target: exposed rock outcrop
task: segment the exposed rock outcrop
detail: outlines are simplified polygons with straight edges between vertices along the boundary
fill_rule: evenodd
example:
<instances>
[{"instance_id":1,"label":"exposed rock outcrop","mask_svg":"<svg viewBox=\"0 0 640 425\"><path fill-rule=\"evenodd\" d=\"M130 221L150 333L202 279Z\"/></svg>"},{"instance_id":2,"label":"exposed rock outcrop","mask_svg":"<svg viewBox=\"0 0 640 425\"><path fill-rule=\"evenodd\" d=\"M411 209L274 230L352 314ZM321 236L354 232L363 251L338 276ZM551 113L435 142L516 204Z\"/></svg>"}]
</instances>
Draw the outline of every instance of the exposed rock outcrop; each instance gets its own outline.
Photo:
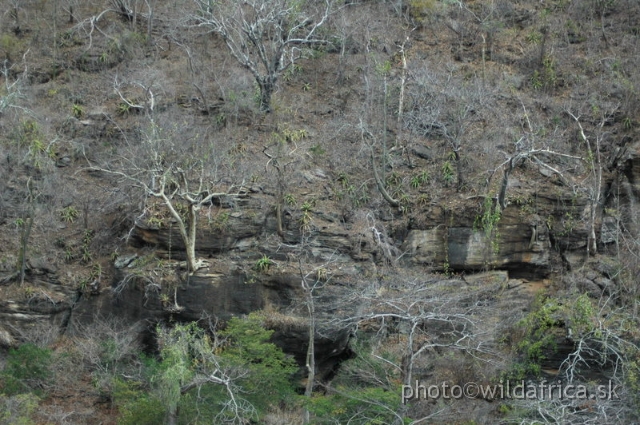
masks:
<instances>
[{"instance_id":1,"label":"exposed rock outcrop","mask_svg":"<svg viewBox=\"0 0 640 425\"><path fill-rule=\"evenodd\" d=\"M269 204L274 200L257 189L241 200L242 205L218 206L218 215L203 221L198 230L196 251L207 260L207 266L188 279L181 281L180 261L184 259L184 245L175 225L167 222L155 226L138 222L129 240L133 251L116 258L108 275L113 276L111 287L91 292L77 290L61 283L60 271L46 262L32 260L29 264L30 279L48 290L37 291L20 300L6 300L0 308L4 325L0 332L0 344L13 345L20 339L20 331L36 323L52 323L61 328L73 321L88 322L99 316L118 316L133 321L146 321L151 325L162 320L198 320L204 313L224 320L258 310L297 317L296 327L273 320L274 340L303 364L308 336L304 313L300 308L304 300L297 261L303 235L305 257L314 267L329 263L334 265L332 284L337 286L370 276L375 277L376 263L390 261L400 267L470 273L486 270L499 270L490 276L494 284L497 278L509 289L513 278L538 279L555 273L562 261L571 268L583 264L588 230L589 205L587 195L567 187L547 185L528 192L523 190L509 198L507 208L497 212L490 232L482 228L483 202L477 198L461 199L445 206L434 206L408 213L386 210L359 222L351 216L336 213L320 205L312 213L312 224L302 232L297 211L284 211L282 237L276 237L275 214ZM640 159L632 150L620 161L621 179L610 185L606 203L609 213L597 223L600 245L615 243L623 214L613 215L614 208L632 218L638 194ZM316 343L320 377L329 377L339 362L350 355L348 331L320 334ZM570 283L595 296L616 290L613 275L602 272L594 275L577 277ZM254 268L255 262L264 255L278 265L269 273L258 273ZM144 268L144 256L151 249L165 264L152 269ZM466 280L467 284L483 284L484 274ZM628 230L634 227L634 221L624 224Z\"/></svg>"}]
</instances>

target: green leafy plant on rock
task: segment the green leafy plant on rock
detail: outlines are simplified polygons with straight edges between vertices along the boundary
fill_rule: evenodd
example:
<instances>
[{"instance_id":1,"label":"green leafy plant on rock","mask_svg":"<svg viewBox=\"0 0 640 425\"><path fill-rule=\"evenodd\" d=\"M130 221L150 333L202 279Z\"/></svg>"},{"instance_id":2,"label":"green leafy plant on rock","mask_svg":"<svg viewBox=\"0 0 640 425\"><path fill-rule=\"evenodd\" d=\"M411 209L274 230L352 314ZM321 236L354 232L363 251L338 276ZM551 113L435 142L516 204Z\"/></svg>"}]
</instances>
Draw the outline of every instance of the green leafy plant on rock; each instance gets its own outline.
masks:
<instances>
[{"instance_id":1,"label":"green leafy plant on rock","mask_svg":"<svg viewBox=\"0 0 640 425\"><path fill-rule=\"evenodd\" d=\"M308 231L311 229L312 215L312 202L307 201L303 203L300 209L302 214L299 220L300 228L303 231Z\"/></svg>"},{"instance_id":2,"label":"green leafy plant on rock","mask_svg":"<svg viewBox=\"0 0 640 425\"><path fill-rule=\"evenodd\" d=\"M46 138L37 122L33 120L24 120L19 126L15 126L9 137L20 147L27 150L25 157L27 163L37 169L42 169L47 165L51 165L56 156L55 143L56 139L48 143L46 142Z\"/></svg>"},{"instance_id":3,"label":"green leafy plant on rock","mask_svg":"<svg viewBox=\"0 0 640 425\"><path fill-rule=\"evenodd\" d=\"M420 174L416 175L411 178L410 184L412 188L416 189L425 184L429 181L429 173L426 171L422 171Z\"/></svg>"},{"instance_id":4,"label":"green leafy plant on rock","mask_svg":"<svg viewBox=\"0 0 640 425\"><path fill-rule=\"evenodd\" d=\"M255 267L255 270L261 273L267 273L271 267L274 263L268 256L264 255L255 263L254 269Z\"/></svg>"},{"instance_id":5,"label":"green leafy plant on rock","mask_svg":"<svg viewBox=\"0 0 640 425\"><path fill-rule=\"evenodd\" d=\"M72 107L72 113L74 117L79 119L80 118L84 115L84 110L82 106L78 104L73 104Z\"/></svg>"},{"instance_id":6,"label":"green leafy plant on rock","mask_svg":"<svg viewBox=\"0 0 640 425\"><path fill-rule=\"evenodd\" d=\"M292 194L286 194L285 193L284 198L285 203L291 206L294 206L296 203L296 199L294 195Z\"/></svg>"},{"instance_id":7,"label":"green leafy plant on rock","mask_svg":"<svg viewBox=\"0 0 640 425\"><path fill-rule=\"evenodd\" d=\"M23 425L36 425L34 418L38 408L39 398L35 395L31 393L27 393L10 396L0 393L0 424Z\"/></svg>"},{"instance_id":8,"label":"green leafy plant on rock","mask_svg":"<svg viewBox=\"0 0 640 425\"><path fill-rule=\"evenodd\" d=\"M68 223L73 223L78 216L79 213L77 209L73 206L68 206L60 210L60 219Z\"/></svg>"},{"instance_id":9,"label":"green leafy plant on rock","mask_svg":"<svg viewBox=\"0 0 640 425\"><path fill-rule=\"evenodd\" d=\"M453 165L450 160L446 160L442 165L441 168L442 178L444 182L447 186L453 183L455 179L455 170Z\"/></svg>"},{"instance_id":10,"label":"green leafy plant on rock","mask_svg":"<svg viewBox=\"0 0 640 425\"><path fill-rule=\"evenodd\" d=\"M475 217L473 228L477 231L483 231L486 237L490 241L491 251L494 255L498 254L500 249L499 242L500 237L497 226L501 218L501 212L500 207L497 202L494 202L494 198L490 196L485 196L482 207L481 213Z\"/></svg>"}]
</instances>

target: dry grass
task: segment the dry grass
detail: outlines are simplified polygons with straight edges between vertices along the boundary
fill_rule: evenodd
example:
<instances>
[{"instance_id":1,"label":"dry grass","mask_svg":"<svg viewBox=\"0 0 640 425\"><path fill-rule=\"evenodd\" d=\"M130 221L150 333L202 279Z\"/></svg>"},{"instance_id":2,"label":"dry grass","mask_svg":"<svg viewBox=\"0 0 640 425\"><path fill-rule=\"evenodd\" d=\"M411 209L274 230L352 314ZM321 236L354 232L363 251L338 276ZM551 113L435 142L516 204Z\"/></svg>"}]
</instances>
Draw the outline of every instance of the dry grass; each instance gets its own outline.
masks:
<instances>
[{"instance_id":1,"label":"dry grass","mask_svg":"<svg viewBox=\"0 0 640 425\"><path fill-rule=\"evenodd\" d=\"M304 412L300 409L293 410L289 409L285 410L281 409L274 409L274 410L266 414L262 419L264 425L302 425L303 423Z\"/></svg>"},{"instance_id":2,"label":"dry grass","mask_svg":"<svg viewBox=\"0 0 640 425\"><path fill-rule=\"evenodd\" d=\"M308 327L308 318L299 316L295 316L291 314L286 314L278 310L274 306L268 305L263 309L257 313L263 318L263 323L266 328L283 330L292 329L303 329Z\"/></svg>"}]
</instances>

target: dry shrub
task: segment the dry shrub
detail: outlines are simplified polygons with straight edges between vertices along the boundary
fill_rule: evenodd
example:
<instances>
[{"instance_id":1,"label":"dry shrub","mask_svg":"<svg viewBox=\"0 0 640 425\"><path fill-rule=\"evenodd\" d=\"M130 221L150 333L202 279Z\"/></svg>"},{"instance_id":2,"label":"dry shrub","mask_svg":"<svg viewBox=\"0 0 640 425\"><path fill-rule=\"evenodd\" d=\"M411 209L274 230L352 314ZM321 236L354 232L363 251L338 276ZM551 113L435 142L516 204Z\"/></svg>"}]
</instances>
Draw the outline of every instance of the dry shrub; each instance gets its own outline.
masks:
<instances>
[{"instance_id":1,"label":"dry shrub","mask_svg":"<svg viewBox=\"0 0 640 425\"><path fill-rule=\"evenodd\" d=\"M304 423L303 420L304 415L302 409L292 410L287 410L280 408L276 408L262 418L264 425L300 425Z\"/></svg>"},{"instance_id":2,"label":"dry shrub","mask_svg":"<svg viewBox=\"0 0 640 425\"><path fill-rule=\"evenodd\" d=\"M299 329L308 327L307 318L283 313L276 310L272 305L268 305L259 313L262 318L264 327L271 329L278 329L282 330L287 329Z\"/></svg>"},{"instance_id":3,"label":"dry shrub","mask_svg":"<svg viewBox=\"0 0 640 425\"><path fill-rule=\"evenodd\" d=\"M433 363L433 376L430 380L431 384L440 384L445 382L450 386L456 385L462 387L466 384L473 383L481 385L489 384L494 381L497 375L497 371L487 362L481 362L468 355L456 352L450 352L435 359Z\"/></svg>"}]
</instances>

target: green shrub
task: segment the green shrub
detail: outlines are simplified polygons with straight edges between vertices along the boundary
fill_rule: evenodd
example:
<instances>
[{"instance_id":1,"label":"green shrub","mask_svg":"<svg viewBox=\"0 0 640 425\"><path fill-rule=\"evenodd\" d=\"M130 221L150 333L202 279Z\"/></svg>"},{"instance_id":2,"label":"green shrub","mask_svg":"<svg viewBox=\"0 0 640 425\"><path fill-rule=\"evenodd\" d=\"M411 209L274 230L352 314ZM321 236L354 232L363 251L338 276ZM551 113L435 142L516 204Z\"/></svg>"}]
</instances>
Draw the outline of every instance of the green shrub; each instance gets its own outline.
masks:
<instances>
[{"instance_id":1,"label":"green shrub","mask_svg":"<svg viewBox=\"0 0 640 425\"><path fill-rule=\"evenodd\" d=\"M409 17L412 18L417 24L424 25L428 19L429 16L435 12L437 3L436 0L409 0L407 7L407 12Z\"/></svg>"},{"instance_id":2,"label":"green shrub","mask_svg":"<svg viewBox=\"0 0 640 425\"><path fill-rule=\"evenodd\" d=\"M295 395L290 379L293 374L297 371L297 367L293 359L287 357L283 351L269 340L274 331L265 329L262 325L262 321L257 314L250 314L248 318L243 319L235 318L230 320L227 327L220 335L227 338L228 344L221 354L224 363L235 366L242 367L248 372L246 376L240 380L239 384L245 393L245 397L256 408L259 413L264 413L275 404L290 401Z\"/></svg>"},{"instance_id":3,"label":"green shrub","mask_svg":"<svg viewBox=\"0 0 640 425\"><path fill-rule=\"evenodd\" d=\"M13 395L32 392L39 395L42 391L43 387L51 377L51 373L50 369L52 353L48 348L42 348L30 343L21 345L19 348L9 350L5 368L0 375L1 388L3 393L7 395Z\"/></svg>"},{"instance_id":4,"label":"green shrub","mask_svg":"<svg viewBox=\"0 0 640 425\"><path fill-rule=\"evenodd\" d=\"M155 425L163 422L165 410L160 399L148 391L138 382L126 382L119 379L115 379L114 400L120 413L120 416L117 421L118 425Z\"/></svg>"},{"instance_id":5,"label":"green shrub","mask_svg":"<svg viewBox=\"0 0 640 425\"><path fill-rule=\"evenodd\" d=\"M314 394L310 399L306 400L306 407L313 416L312 424L325 424L346 423L362 425L398 423L396 413L400 410L402 401L401 390L401 375L397 368L390 366L401 361L398 354L383 349L379 350L372 345L375 342L364 339L353 344L352 348L356 355L342 364L335 378L326 392Z\"/></svg>"},{"instance_id":6,"label":"green shrub","mask_svg":"<svg viewBox=\"0 0 640 425\"><path fill-rule=\"evenodd\" d=\"M553 331L554 328L560 328L562 321L563 308L557 299L545 296L540 294L534 302L530 313L524 318L515 324L512 334L514 336L509 345L515 347L516 354L520 356L520 361L514 363L504 375L504 379L517 380L524 379L528 376L537 375L541 372L541 364L546 358L547 354L556 350L556 335Z\"/></svg>"},{"instance_id":7,"label":"green shrub","mask_svg":"<svg viewBox=\"0 0 640 425\"><path fill-rule=\"evenodd\" d=\"M23 52L25 47L25 42L19 38L13 35L9 34L2 34L0 37L0 54L2 58L11 61L18 59Z\"/></svg>"},{"instance_id":8,"label":"green shrub","mask_svg":"<svg viewBox=\"0 0 640 425\"><path fill-rule=\"evenodd\" d=\"M524 331L524 338L518 345L519 351L524 354L527 359L534 362L538 362L545 359L544 350L555 348L554 335L550 330L560 324L556 315L560 308L558 302L553 299L540 296L536 302L536 306L529 315L517 324L522 327Z\"/></svg>"},{"instance_id":9,"label":"green shrub","mask_svg":"<svg viewBox=\"0 0 640 425\"><path fill-rule=\"evenodd\" d=\"M381 425L393 423L396 416L392 413L399 408L401 397L400 391L389 391L385 388L365 387L363 388L341 388L336 393L324 395L315 394L308 403L308 409L314 416L316 424L324 424L345 423L361 425L377 424Z\"/></svg>"},{"instance_id":10,"label":"green shrub","mask_svg":"<svg viewBox=\"0 0 640 425\"><path fill-rule=\"evenodd\" d=\"M297 398L290 378L297 369L296 364L275 345L269 342L273 331L264 329L260 318L253 314L244 319L232 318L226 329L218 333L218 338L214 339L194 322L186 325L177 325L169 330L159 328L158 332L163 345L158 361L143 362L142 374L149 390L144 390L142 384L120 384L116 398L123 414L120 424L162 423L154 413L156 407L164 415L179 419L179 423L239 423L235 414L239 413L246 422L259 423L259 419L273 408L282 405L289 405ZM234 403L238 403L240 412L236 412L230 399L227 387L208 377L223 373L233 380Z\"/></svg>"},{"instance_id":11,"label":"green shrub","mask_svg":"<svg viewBox=\"0 0 640 425\"><path fill-rule=\"evenodd\" d=\"M0 394L0 425L32 425L36 423L32 419L33 416L38 406L38 398L32 394L21 394L10 397Z\"/></svg>"}]
</instances>

